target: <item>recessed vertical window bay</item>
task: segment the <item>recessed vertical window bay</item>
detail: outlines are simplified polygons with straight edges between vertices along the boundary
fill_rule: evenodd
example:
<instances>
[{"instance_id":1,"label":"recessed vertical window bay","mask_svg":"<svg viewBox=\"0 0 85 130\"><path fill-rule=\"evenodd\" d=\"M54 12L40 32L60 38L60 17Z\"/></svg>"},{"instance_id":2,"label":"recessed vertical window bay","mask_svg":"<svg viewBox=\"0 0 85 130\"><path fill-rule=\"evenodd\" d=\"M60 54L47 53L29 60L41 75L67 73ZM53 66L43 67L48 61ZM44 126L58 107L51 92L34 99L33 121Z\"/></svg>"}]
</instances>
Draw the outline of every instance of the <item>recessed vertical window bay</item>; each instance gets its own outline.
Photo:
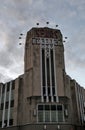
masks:
<instances>
[{"instance_id":1,"label":"recessed vertical window bay","mask_svg":"<svg viewBox=\"0 0 85 130\"><path fill-rule=\"evenodd\" d=\"M45 86L46 84L45 85L46 80L45 82L46 79L45 74L45 51L46 50L42 49L42 85Z\"/></svg>"},{"instance_id":2,"label":"recessed vertical window bay","mask_svg":"<svg viewBox=\"0 0 85 130\"><path fill-rule=\"evenodd\" d=\"M47 58L47 86L50 86L50 73L49 62L49 58Z\"/></svg>"},{"instance_id":3,"label":"recessed vertical window bay","mask_svg":"<svg viewBox=\"0 0 85 130\"><path fill-rule=\"evenodd\" d=\"M53 54L53 50L51 48L50 54L51 52L50 56L51 54L51 72L52 82L52 86L55 86L55 82L54 71L54 61Z\"/></svg>"},{"instance_id":4,"label":"recessed vertical window bay","mask_svg":"<svg viewBox=\"0 0 85 130\"><path fill-rule=\"evenodd\" d=\"M56 98L57 94L56 89L57 91L56 86L56 71L55 66L56 68L55 63L55 47L53 45L47 44L42 44L41 47L40 52L41 50L41 61L40 59L41 63L41 90L42 102L56 102Z\"/></svg>"}]
</instances>

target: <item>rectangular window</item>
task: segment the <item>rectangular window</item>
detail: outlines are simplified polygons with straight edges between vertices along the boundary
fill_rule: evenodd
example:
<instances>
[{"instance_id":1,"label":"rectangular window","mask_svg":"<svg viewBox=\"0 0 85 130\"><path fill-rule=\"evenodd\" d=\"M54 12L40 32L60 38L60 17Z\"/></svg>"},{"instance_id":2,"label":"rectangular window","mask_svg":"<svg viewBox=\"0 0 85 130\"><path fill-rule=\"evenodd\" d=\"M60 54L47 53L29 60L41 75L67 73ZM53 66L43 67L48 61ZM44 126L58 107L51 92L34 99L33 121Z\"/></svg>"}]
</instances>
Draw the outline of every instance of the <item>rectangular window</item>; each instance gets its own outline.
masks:
<instances>
[{"instance_id":1,"label":"rectangular window","mask_svg":"<svg viewBox=\"0 0 85 130\"><path fill-rule=\"evenodd\" d=\"M6 92L5 91L5 83L2 88L2 93Z\"/></svg>"},{"instance_id":2,"label":"rectangular window","mask_svg":"<svg viewBox=\"0 0 85 130\"><path fill-rule=\"evenodd\" d=\"M51 110L50 109L50 105L45 105L45 111Z\"/></svg>"},{"instance_id":3,"label":"rectangular window","mask_svg":"<svg viewBox=\"0 0 85 130\"><path fill-rule=\"evenodd\" d=\"M58 117L58 121L61 122L63 121L63 114L62 105L57 105Z\"/></svg>"},{"instance_id":4,"label":"rectangular window","mask_svg":"<svg viewBox=\"0 0 85 130\"><path fill-rule=\"evenodd\" d=\"M55 94L55 87L52 87L52 90L54 96Z\"/></svg>"},{"instance_id":5,"label":"rectangular window","mask_svg":"<svg viewBox=\"0 0 85 130\"><path fill-rule=\"evenodd\" d=\"M56 111L56 105L51 105L51 111Z\"/></svg>"},{"instance_id":6,"label":"rectangular window","mask_svg":"<svg viewBox=\"0 0 85 130\"><path fill-rule=\"evenodd\" d=\"M46 88L44 86L43 88L43 93L44 97L46 93Z\"/></svg>"},{"instance_id":7,"label":"rectangular window","mask_svg":"<svg viewBox=\"0 0 85 130\"><path fill-rule=\"evenodd\" d=\"M7 120L8 118L8 109L5 109L5 118L3 119Z\"/></svg>"},{"instance_id":8,"label":"rectangular window","mask_svg":"<svg viewBox=\"0 0 85 130\"><path fill-rule=\"evenodd\" d=\"M58 111L62 111L62 105L57 105L57 109Z\"/></svg>"},{"instance_id":9,"label":"rectangular window","mask_svg":"<svg viewBox=\"0 0 85 130\"><path fill-rule=\"evenodd\" d=\"M12 126L13 124L13 119L10 119L9 122L9 126Z\"/></svg>"},{"instance_id":10,"label":"rectangular window","mask_svg":"<svg viewBox=\"0 0 85 130\"><path fill-rule=\"evenodd\" d=\"M6 101L9 101L9 90L6 94Z\"/></svg>"},{"instance_id":11,"label":"rectangular window","mask_svg":"<svg viewBox=\"0 0 85 130\"><path fill-rule=\"evenodd\" d=\"M4 127L7 127L7 120L4 120Z\"/></svg>"},{"instance_id":12,"label":"rectangular window","mask_svg":"<svg viewBox=\"0 0 85 130\"><path fill-rule=\"evenodd\" d=\"M46 96L44 96L44 102L46 102Z\"/></svg>"},{"instance_id":13,"label":"rectangular window","mask_svg":"<svg viewBox=\"0 0 85 130\"><path fill-rule=\"evenodd\" d=\"M54 61L53 54L53 50L51 48L50 52L51 58L51 74L52 82L52 86L55 86L55 82L54 71Z\"/></svg>"},{"instance_id":14,"label":"rectangular window","mask_svg":"<svg viewBox=\"0 0 85 130\"><path fill-rule=\"evenodd\" d=\"M0 121L0 127L2 127L2 121Z\"/></svg>"},{"instance_id":15,"label":"rectangular window","mask_svg":"<svg viewBox=\"0 0 85 130\"><path fill-rule=\"evenodd\" d=\"M44 118L43 120L43 111L39 111L38 114L38 122L43 122Z\"/></svg>"},{"instance_id":16,"label":"rectangular window","mask_svg":"<svg viewBox=\"0 0 85 130\"><path fill-rule=\"evenodd\" d=\"M49 105L38 105L38 122L63 122L63 112L64 112L62 108L62 105L54 105L56 104L52 105L51 104Z\"/></svg>"},{"instance_id":17,"label":"rectangular window","mask_svg":"<svg viewBox=\"0 0 85 130\"><path fill-rule=\"evenodd\" d=\"M50 73L49 62L49 58L47 58L47 86L50 86Z\"/></svg>"},{"instance_id":18,"label":"rectangular window","mask_svg":"<svg viewBox=\"0 0 85 130\"><path fill-rule=\"evenodd\" d=\"M15 80L13 80L12 83L12 90L15 89Z\"/></svg>"},{"instance_id":19,"label":"rectangular window","mask_svg":"<svg viewBox=\"0 0 85 130\"><path fill-rule=\"evenodd\" d=\"M8 82L7 85L7 93L10 89L10 82Z\"/></svg>"},{"instance_id":20,"label":"rectangular window","mask_svg":"<svg viewBox=\"0 0 85 130\"><path fill-rule=\"evenodd\" d=\"M56 118L56 111L51 111L51 120L52 122L56 122L57 121Z\"/></svg>"},{"instance_id":21,"label":"rectangular window","mask_svg":"<svg viewBox=\"0 0 85 130\"><path fill-rule=\"evenodd\" d=\"M11 100L11 102L10 107L14 107L14 100Z\"/></svg>"},{"instance_id":22,"label":"rectangular window","mask_svg":"<svg viewBox=\"0 0 85 130\"><path fill-rule=\"evenodd\" d=\"M50 87L48 87L48 94L50 97Z\"/></svg>"},{"instance_id":23,"label":"rectangular window","mask_svg":"<svg viewBox=\"0 0 85 130\"><path fill-rule=\"evenodd\" d=\"M6 102L5 108L8 109L9 102Z\"/></svg>"},{"instance_id":24,"label":"rectangular window","mask_svg":"<svg viewBox=\"0 0 85 130\"><path fill-rule=\"evenodd\" d=\"M14 100L14 90L12 90L11 93L11 100Z\"/></svg>"},{"instance_id":25,"label":"rectangular window","mask_svg":"<svg viewBox=\"0 0 85 130\"><path fill-rule=\"evenodd\" d=\"M0 112L0 121L2 121L2 114L3 114L1 109Z\"/></svg>"},{"instance_id":26,"label":"rectangular window","mask_svg":"<svg viewBox=\"0 0 85 130\"><path fill-rule=\"evenodd\" d=\"M49 102L51 102L51 96L47 97L49 98Z\"/></svg>"},{"instance_id":27,"label":"rectangular window","mask_svg":"<svg viewBox=\"0 0 85 130\"><path fill-rule=\"evenodd\" d=\"M38 110L44 110L44 105L38 105Z\"/></svg>"},{"instance_id":28,"label":"rectangular window","mask_svg":"<svg viewBox=\"0 0 85 130\"><path fill-rule=\"evenodd\" d=\"M3 102L1 105L1 110L3 110L4 104Z\"/></svg>"},{"instance_id":29,"label":"rectangular window","mask_svg":"<svg viewBox=\"0 0 85 130\"><path fill-rule=\"evenodd\" d=\"M50 111L47 111L46 109L45 114L45 122L50 122Z\"/></svg>"},{"instance_id":30,"label":"rectangular window","mask_svg":"<svg viewBox=\"0 0 85 130\"><path fill-rule=\"evenodd\" d=\"M63 122L63 112L62 111L58 111L58 122Z\"/></svg>"},{"instance_id":31,"label":"rectangular window","mask_svg":"<svg viewBox=\"0 0 85 130\"><path fill-rule=\"evenodd\" d=\"M56 96L53 96L53 99L55 103L56 101Z\"/></svg>"}]
</instances>

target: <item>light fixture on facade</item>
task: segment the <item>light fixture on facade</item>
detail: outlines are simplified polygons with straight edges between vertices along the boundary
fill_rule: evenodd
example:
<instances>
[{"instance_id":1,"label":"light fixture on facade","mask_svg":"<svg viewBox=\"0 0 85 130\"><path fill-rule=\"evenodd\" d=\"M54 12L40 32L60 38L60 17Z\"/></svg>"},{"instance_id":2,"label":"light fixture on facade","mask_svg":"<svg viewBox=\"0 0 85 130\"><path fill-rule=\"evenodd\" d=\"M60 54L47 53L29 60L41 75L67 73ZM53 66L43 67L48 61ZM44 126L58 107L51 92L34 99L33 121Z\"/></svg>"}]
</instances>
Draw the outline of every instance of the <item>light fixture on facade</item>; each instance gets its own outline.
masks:
<instances>
[{"instance_id":1,"label":"light fixture on facade","mask_svg":"<svg viewBox=\"0 0 85 130\"><path fill-rule=\"evenodd\" d=\"M68 117L68 111L69 110L65 109L65 116Z\"/></svg>"},{"instance_id":2,"label":"light fixture on facade","mask_svg":"<svg viewBox=\"0 0 85 130\"><path fill-rule=\"evenodd\" d=\"M47 26L49 23L50 22L46 22Z\"/></svg>"},{"instance_id":3,"label":"light fixture on facade","mask_svg":"<svg viewBox=\"0 0 85 130\"><path fill-rule=\"evenodd\" d=\"M22 36L24 34L21 33L20 35Z\"/></svg>"},{"instance_id":4,"label":"light fixture on facade","mask_svg":"<svg viewBox=\"0 0 85 130\"><path fill-rule=\"evenodd\" d=\"M22 45L22 43L19 43L19 45Z\"/></svg>"},{"instance_id":5,"label":"light fixture on facade","mask_svg":"<svg viewBox=\"0 0 85 130\"><path fill-rule=\"evenodd\" d=\"M57 130L60 130L60 125L58 125L57 128Z\"/></svg>"},{"instance_id":6,"label":"light fixture on facade","mask_svg":"<svg viewBox=\"0 0 85 130\"><path fill-rule=\"evenodd\" d=\"M64 40L63 42L65 43L67 41Z\"/></svg>"},{"instance_id":7,"label":"light fixture on facade","mask_svg":"<svg viewBox=\"0 0 85 130\"><path fill-rule=\"evenodd\" d=\"M37 115L36 110L35 108L33 111L33 116L36 116Z\"/></svg>"},{"instance_id":8,"label":"light fixture on facade","mask_svg":"<svg viewBox=\"0 0 85 130\"><path fill-rule=\"evenodd\" d=\"M19 45L23 45L24 43L23 44L21 40L24 40L26 38L22 36L24 35L25 37L25 34L21 33L20 34L19 38L20 42Z\"/></svg>"},{"instance_id":9,"label":"light fixture on facade","mask_svg":"<svg viewBox=\"0 0 85 130\"><path fill-rule=\"evenodd\" d=\"M58 25L55 26L58 27Z\"/></svg>"},{"instance_id":10,"label":"light fixture on facade","mask_svg":"<svg viewBox=\"0 0 85 130\"><path fill-rule=\"evenodd\" d=\"M36 23L37 27L39 26L39 23Z\"/></svg>"},{"instance_id":11,"label":"light fixture on facade","mask_svg":"<svg viewBox=\"0 0 85 130\"><path fill-rule=\"evenodd\" d=\"M19 37L19 39L22 39L22 37Z\"/></svg>"},{"instance_id":12,"label":"light fixture on facade","mask_svg":"<svg viewBox=\"0 0 85 130\"><path fill-rule=\"evenodd\" d=\"M67 39L67 37L64 38Z\"/></svg>"},{"instance_id":13,"label":"light fixture on facade","mask_svg":"<svg viewBox=\"0 0 85 130\"><path fill-rule=\"evenodd\" d=\"M45 124L44 126L44 130L46 130L47 126Z\"/></svg>"}]
</instances>

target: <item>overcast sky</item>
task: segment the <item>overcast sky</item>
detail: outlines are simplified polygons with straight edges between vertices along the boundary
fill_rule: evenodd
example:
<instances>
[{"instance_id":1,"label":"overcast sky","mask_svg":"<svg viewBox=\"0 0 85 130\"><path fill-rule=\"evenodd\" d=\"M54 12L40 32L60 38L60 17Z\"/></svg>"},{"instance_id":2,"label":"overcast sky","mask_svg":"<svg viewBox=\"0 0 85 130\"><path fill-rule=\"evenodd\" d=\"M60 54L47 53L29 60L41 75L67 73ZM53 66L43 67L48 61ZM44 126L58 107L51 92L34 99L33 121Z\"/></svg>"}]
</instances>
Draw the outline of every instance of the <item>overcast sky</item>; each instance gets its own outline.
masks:
<instances>
[{"instance_id":1,"label":"overcast sky","mask_svg":"<svg viewBox=\"0 0 85 130\"><path fill-rule=\"evenodd\" d=\"M50 22L49 27L55 28L55 25L58 24L58 29L60 29L64 37L66 36L68 37L67 41L64 46L65 48L65 59L66 71L68 75L69 75L77 81L81 86L85 86L85 0L1 0L0 9L0 82L5 82L12 79L16 78L16 77L24 72L24 65L23 61L24 57L24 39L27 31L33 27L36 27L36 23L39 22L41 27L42 26L46 26L46 22L48 21ZM24 33L23 39L21 41L18 39L20 33ZM19 42L23 42L22 46L19 46Z\"/></svg>"}]
</instances>

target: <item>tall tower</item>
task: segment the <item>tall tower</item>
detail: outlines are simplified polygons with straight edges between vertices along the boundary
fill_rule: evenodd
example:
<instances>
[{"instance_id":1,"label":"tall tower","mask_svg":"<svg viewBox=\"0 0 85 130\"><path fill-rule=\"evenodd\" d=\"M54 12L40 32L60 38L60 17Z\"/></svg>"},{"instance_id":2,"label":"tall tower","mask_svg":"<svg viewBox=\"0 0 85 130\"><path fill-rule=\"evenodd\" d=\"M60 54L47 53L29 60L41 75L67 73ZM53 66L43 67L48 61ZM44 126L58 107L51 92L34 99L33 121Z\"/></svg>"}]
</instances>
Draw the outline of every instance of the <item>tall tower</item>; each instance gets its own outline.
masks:
<instances>
[{"instance_id":1,"label":"tall tower","mask_svg":"<svg viewBox=\"0 0 85 130\"><path fill-rule=\"evenodd\" d=\"M24 99L27 98L28 102L30 102L29 108L34 111L36 110L37 112L35 113L37 113L36 117L32 117L31 112L27 115L28 114L24 115L26 122L28 119L28 117L30 117L29 122L58 122L58 120L64 121L63 110L63 104L60 103L59 98L65 96L64 89L64 79L63 77L65 69L64 62L64 49L62 39L62 35L59 29L53 29L45 27L43 28L32 28L27 34L25 46L25 55L24 59L25 65L24 67L25 73ZM57 119L59 118L55 115L58 113L59 115L58 111L60 112L62 119ZM54 109L55 116L53 116L52 112ZM27 111L27 105L25 102L25 107ZM44 111L46 114L43 114ZM47 114L46 112L47 110L48 112ZM49 117L50 115L50 119Z\"/></svg>"},{"instance_id":2,"label":"tall tower","mask_svg":"<svg viewBox=\"0 0 85 130\"><path fill-rule=\"evenodd\" d=\"M85 122L85 89L81 87L80 86L79 84L65 73L64 56L64 50L62 34L61 34L60 30L46 27L43 28L33 28L29 31L27 33L25 45L24 66L24 74L20 76L14 80L6 83L5 84L1 83L0 84L0 127L4 128L5 127L10 127L10 128L7 129L33 129L31 130L40 129L51 129L53 130L58 129L67 130L74 129L74 123L77 127L77 125L82 124L82 126ZM11 127L9 126L17 126L15 127Z\"/></svg>"}]
</instances>

